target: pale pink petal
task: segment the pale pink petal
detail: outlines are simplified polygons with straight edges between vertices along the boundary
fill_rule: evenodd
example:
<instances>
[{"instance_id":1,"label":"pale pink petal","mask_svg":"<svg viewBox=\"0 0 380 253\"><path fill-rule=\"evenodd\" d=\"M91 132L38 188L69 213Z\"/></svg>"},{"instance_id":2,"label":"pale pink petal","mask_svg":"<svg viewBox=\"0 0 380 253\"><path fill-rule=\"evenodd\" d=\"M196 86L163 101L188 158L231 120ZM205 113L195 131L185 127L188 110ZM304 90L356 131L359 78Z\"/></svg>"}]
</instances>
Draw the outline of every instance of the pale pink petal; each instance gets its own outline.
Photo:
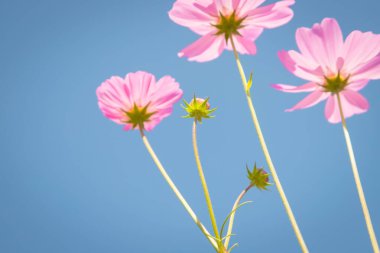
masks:
<instances>
[{"instance_id":1,"label":"pale pink petal","mask_svg":"<svg viewBox=\"0 0 380 253\"><path fill-rule=\"evenodd\" d=\"M241 35L243 37L248 40L253 41L255 41L262 33L264 29L265 28L257 27L245 26L239 30L239 32Z\"/></svg>"},{"instance_id":2,"label":"pale pink petal","mask_svg":"<svg viewBox=\"0 0 380 253\"><path fill-rule=\"evenodd\" d=\"M132 130L132 126L133 128L132 124L130 124L126 123L123 128L126 132L127 131Z\"/></svg>"},{"instance_id":3,"label":"pale pink petal","mask_svg":"<svg viewBox=\"0 0 380 253\"><path fill-rule=\"evenodd\" d=\"M295 93L308 92L312 92L319 88L318 87L315 83L311 82L300 86L294 86L282 84L276 84L272 85L272 87L280 91L286 92L289 93Z\"/></svg>"},{"instance_id":4,"label":"pale pink petal","mask_svg":"<svg viewBox=\"0 0 380 253\"><path fill-rule=\"evenodd\" d=\"M356 92L348 90L346 90L340 93L340 98L342 105L343 114L346 119L356 114L360 114L366 112L369 108L369 104L367 100L360 94ZM334 124L341 122L341 116L338 102L337 95L333 95L329 97L329 98L326 104L325 111L325 115L329 122Z\"/></svg>"},{"instance_id":5,"label":"pale pink petal","mask_svg":"<svg viewBox=\"0 0 380 253\"><path fill-rule=\"evenodd\" d=\"M337 123L341 122L341 118L339 110L338 102L336 96L337 95L331 95L327 100L325 108L325 116L327 120L331 123Z\"/></svg>"},{"instance_id":6,"label":"pale pink petal","mask_svg":"<svg viewBox=\"0 0 380 253\"><path fill-rule=\"evenodd\" d=\"M131 107L131 102L129 96L129 90L121 77L114 76L104 82L97 88L96 92L98 99L98 105L100 109L106 117L119 124L123 124L123 119L125 119L125 115L124 111L128 111Z\"/></svg>"},{"instance_id":7,"label":"pale pink petal","mask_svg":"<svg viewBox=\"0 0 380 253\"><path fill-rule=\"evenodd\" d=\"M178 55L179 57L183 57L183 56L187 57L189 61L206 62L214 59L220 56L223 51L225 47L225 40L223 36L216 36L213 34L209 34L202 37L181 51Z\"/></svg>"},{"instance_id":8,"label":"pale pink petal","mask_svg":"<svg viewBox=\"0 0 380 253\"><path fill-rule=\"evenodd\" d=\"M362 65L355 70L356 71L351 74L350 80L354 81L364 79L380 79L380 55L377 56L365 64Z\"/></svg>"},{"instance_id":9,"label":"pale pink petal","mask_svg":"<svg viewBox=\"0 0 380 253\"><path fill-rule=\"evenodd\" d=\"M236 9L235 7L236 13L239 17L243 17L247 16L247 13L252 10L255 9L264 2L266 1L264 0L239 0L235 2L238 2Z\"/></svg>"},{"instance_id":10,"label":"pale pink petal","mask_svg":"<svg viewBox=\"0 0 380 253\"><path fill-rule=\"evenodd\" d=\"M172 107L174 103L175 103L181 98L183 93L181 89L179 89L179 85L175 80L175 79L169 76L164 76L156 83L151 95L149 98L152 107L162 110L168 107Z\"/></svg>"},{"instance_id":11,"label":"pale pink petal","mask_svg":"<svg viewBox=\"0 0 380 253\"><path fill-rule=\"evenodd\" d=\"M341 92L342 96L346 99L347 103L351 105L353 109L351 109L353 114L363 113L364 112L368 111L369 107L369 104L366 98L359 93L354 91L348 90L343 90L345 91ZM346 115L346 108L344 108L344 112L346 117L349 117L349 115Z\"/></svg>"},{"instance_id":12,"label":"pale pink petal","mask_svg":"<svg viewBox=\"0 0 380 253\"><path fill-rule=\"evenodd\" d=\"M193 5L202 11L206 13L215 18L216 17L218 17L220 13L218 11L216 4L214 0L190 0L191 1L193 2ZM180 0L183 1L188 2L189 0Z\"/></svg>"},{"instance_id":13,"label":"pale pink petal","mask_svg":"<svg viewBox=\"0 0 380 253\"><path fill-rule=\"evenodd\" d=\"M348 86L347 85L346 89L349 89L353 91L358 91L362 89L368 84L369 80L363 79L365 80L359 80L354 82L350 82Z\"/></svg>"},{"instance_id":14,"label":"pale pink petal","mask_svg":"<svg viewBox=\"0 0 380 253\"><path fill-rule=\"evenodd\" d=\"M214 0L217 9L219 13L221 13L225 15L229 15L234 11L233 4L233 0Z\"/></svg>"},{"instance_id":15,"label":"pale pink petal","mask_svg":"<svg viewBox=\"0 0 380 253\"><path fill-rule=\"evenodd\" d=\"M337 70L338 63L342 61L342 59L338 60L340 56L343 45L343 39L341 30L336 20L330 18L326 18L319 24L314 24L312 29L306 28L305 27L297 29L296 34L296 38L297 44L302 54L305 57L314 63L322 67L324 72L327 76L332 74L337 73L338 69Z\"/></svg>"},{"instance_id":16,"label":"pale pink petal","mask_svg":"<svg viewBox=\"0 0 380 253\"><path fill-rule=\"evenodd\" d=\"M155 127L156 126L161 122L161 119L157 118L156 119L152 119L145 123L144 124L144 129L147 131L152 131Z\"/></svg>"},{"instance_id":17,"label":"pale pink petal","mask_svg":"<svg viewBox=\"0 0 380 253\"><path fill-rule=\"evenodd\" d=\"M311 107L326 99L329 95L328 93L317 90L313 92L307 96L292 108L286 110L287 112L291 112L295 110L304 109Z\"/></svg>"},{"instance_id":18,"label":"pale pink petal","mask_svg":"<svg viewBox=\"0 0 380 253\"><path fill-rule=\"evenodd\" d=\"M237 51L241 54L248 54L252 55L256 54L256 50L257 51L255 43L241 36L234 36L234 43Z\"/></svg>"},{"instance_id":19,"label":"pale pink petal","mask_svg":"<svg viewBox=\"0 0 380 253\"><path fill-rule=\"evenodd\" d=\"M315 24L312 29L313 33L319 37L324 47L325 54L327 58L328 67L334 72L337 72L336 65L337 61L339 56L340 56L340 52L343 46L343 36L339 25L335 19L330 18L326 18L322 20L321 24Z\"/></svg>"},{"instance_id":20,"label":"pale pink petal","mask_svg":"<svg viewBox=\"0 0 380 253\"><path fill-rule=\"evenodd\" d=\"M156 82L155 77L151 74L146 72L140 71L139 71L135 73L130 73L126 75L125 80L125 82L130 92L130 97L131 99L137 106L142 107L148 104L150 102L146 99L148 95L150 87Z\"/></svg>"},{"instance_id":21,"label":"pale pink petal","mask_svg":"<svg viewBox=\"0 0 380 253\"><path fill-rule=\"evenodd\" d=\"M359 31L352 31L349 35L345 41L344 46L342 50L342 56L345 60L344 69L345 72L350 73L354 71L357 67L369 62L375 57L380 54L380 35L374 34L372 32L368 32L364 33Z\"/></svg>"},{"instance_id":22,"label":"pale pink petal","mask_svg":"<svg viewBox=\"0 0 380 253\"><path fill-rule=\"evenodd\" d=\"M316 69L321 65L317 64L313 61L301 54L296 51L292 50L290 50L289 52L288 50L289 57L291 57L295 63L296 64L300 67L311 70Z\"/></svg>"},{"instance_id":23,"label":"pale pink petal","mask_svg":"<svg viewBox=\"0 0 380 253\"><path fill-rule=\"evenodd\" d=\"M283 0L270 5L261 7L254 9L252 9L246 12L247 18L244 20L245 24L252 25L265 28L274 28L283 25L287 23L292 19L293 15L293 11L289 6L293 5L296 2L293 0Z\"/></svg>"},{"instance_id":24,"label":"pale pink petal","mask_svg":"<svg viewBox=\"0 0 380 253\"><path fill-rule=\"evenodd\" d=\"M123 79L117 76L114 76L107 80L99 87L102 94L106 97L111 101L115 103L118 103L118 107L123 108L129 108L132 106L131 97L131 93L129 88L125 83Z\"/></svg>"},{"instance_id":25,"label":"pale pink petal","mask_svg":"<svg viewBox=\"0 0 380 253\"><path fill-rule=\"evenodd\" d=\"M263 28L253 27L243 27L239 32L241 36L237 35L234 36L234 41L238 52L244 54L255 54L256 52L256 46L253 42L260 36L264 29ZM226 46L227 49L231 51L233 50L230 41ZM247 53L249 52L254 52L252 53Z\"/></svg>"},{"instance_id":26,"label":"pale pink petal","mask_svg":"<svg viewBox=\"0 0 380 253\"><path fill-rule=\"evenodd\" d=\"M308 63L307 64L306 60L300 58L302 57L296 57L298 56L302 56L293 51L288 52L283 50L278 53L278 55L281 61L288 70L289 71L295 75L305 80L311 81L317 83L323 83L324 78L323 73L320 67L319 67L315 69L308 69L313 63L314 62ZM308 66L304 67L301 65Z\"/></svg>"},{"instance_id":27,"label":"pale pink petal","mask_svg":"<svg viewBox=\"0 0 380 253\"><path fill-rule=\"evenodd\" d=\"M205 35L216 30L211 24L216 23L218 19L215 15L215 5L213 1L205 0L207 1L185 0L177 0L173 5L172 9L169 12L169 16L174 22L178 24L189 28L196 33L200 35Z\"/></svg>"},{"instance_id":28,"label":"pale pink petal","mask_svg":"<svg viewBox=\"0 0 380 253\"><path fill-rule=\"evenodd\" d=\"M102 111L103 115L113 121L118 124L124 124L123 119L125 119L125 116L123 112L119 107L118 109L116 108L110 107L100 102L98 102L99 109Z\"/></svg>"}]
</instances>

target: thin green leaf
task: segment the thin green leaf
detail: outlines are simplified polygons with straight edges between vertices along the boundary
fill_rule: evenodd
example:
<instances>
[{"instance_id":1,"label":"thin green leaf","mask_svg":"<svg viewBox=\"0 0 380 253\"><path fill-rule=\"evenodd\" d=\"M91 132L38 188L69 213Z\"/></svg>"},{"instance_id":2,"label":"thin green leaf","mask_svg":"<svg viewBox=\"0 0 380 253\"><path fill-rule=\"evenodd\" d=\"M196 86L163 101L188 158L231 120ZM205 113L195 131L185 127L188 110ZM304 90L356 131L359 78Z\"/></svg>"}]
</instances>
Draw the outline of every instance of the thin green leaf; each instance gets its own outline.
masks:
<instances>
[{"instance_id":1,"label":"thin green leaf","mask_svg":"<svg viewBox=\"0 0 380 253\"><path fill-rule=\"evenodd\" d=\"M245 205L252 202L253 201L247 201L245 202L244 202L238 205L235 209L231 211L225 219L223 223L220 231L220 235L223 235L224 228L227 222L233 213L235 213L238 209L244 205Z\"/></svg>"},{"instance_id":2,"label":"thin green leaf","mask_svg":"<svg viewBox=\"0 0 380 253\"><path fill-rule=\"evenodd\" d=\"M253 77L253 72L251 72L249 79L247 83L247 85L246 90L247 88L246 92L249 97L250 94L250 88L251 90L253 79L252 81Z\"/></svg>"},{"instance_id":3,"label":"thin green leaf","mask_svg":"<svg viewBox=\"0 0 380 253\"><path fill-rule=\"evenodd\" d=\"M238 243L236 243L232 246L231 247L228 251L228 253L230 253L232 250L233 249L238 246Z\"/></svg>"}]
</instances>

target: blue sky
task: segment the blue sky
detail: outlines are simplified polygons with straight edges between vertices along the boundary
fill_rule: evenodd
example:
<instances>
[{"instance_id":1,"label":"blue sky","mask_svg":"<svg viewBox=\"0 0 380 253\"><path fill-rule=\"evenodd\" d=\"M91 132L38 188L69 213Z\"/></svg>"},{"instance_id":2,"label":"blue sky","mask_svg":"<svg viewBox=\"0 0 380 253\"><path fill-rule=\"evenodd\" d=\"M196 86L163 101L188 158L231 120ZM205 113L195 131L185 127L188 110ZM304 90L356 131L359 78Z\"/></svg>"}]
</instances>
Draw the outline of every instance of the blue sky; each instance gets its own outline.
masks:
<instances>
[{"instance_id":1,"label":"blue sky","mask_svg":"<svg viewBox=\"0 0 380 253\"><path fill-rule=\"evenodd\" d=\"M251 121L232 53L226 52L217 60L203 64L191 63L177 57L177 52L197 38L192 32L173 23L167 15L174 1L158 0L130 1L46 1L1 0L0 5L0 110L1 114L0 149L0 251L9 253L164 252L213 252L211 248L168 187L144 148L137 132L124 132L121 127L104 118L97 106L95 91L102 81L113 75L120 75L139 70L149 71L158 77L168 74L176 78L184 92L184 98L190 99L194 93L201 97L210 97L211 105L217 107L216 117L199 126L199 147L217 218L220 223L229 212L236 197L246 185L245 164L267 167ZM327 123L324 117L322 104L307 110L290 113L283 112L304 96L279 93L269 86L274 83L302 84L303 82L285 70L276 56L280 49L296 49L294 34L299 26L310 26L326 17L334 17L340 23L345 36L353 30L380 32L378 13L380 2L376 0L352 1L309 0L298 1L294 7L295 17L289 24L274 30L267 30L257 41L258 55L241 57L246 71L254 70L253 92L254 100L267 142L284 188L311 252L372 252L354 183L341 127ZM233 242L240 243L235 252L301 252L275 187L267 191L252 190L245 198L254 202L244 207L237 213ZM191 121L180 117L185 113L177 103L171 117L164 120L148 137L167 170L205 225L211 228L191 148ZM379 169L380 159L379 150L380 80L370 82L362 92L371 104L370 112L349 119L348 123L375 231L380 235Z\"/></svg>"}]
</instances>

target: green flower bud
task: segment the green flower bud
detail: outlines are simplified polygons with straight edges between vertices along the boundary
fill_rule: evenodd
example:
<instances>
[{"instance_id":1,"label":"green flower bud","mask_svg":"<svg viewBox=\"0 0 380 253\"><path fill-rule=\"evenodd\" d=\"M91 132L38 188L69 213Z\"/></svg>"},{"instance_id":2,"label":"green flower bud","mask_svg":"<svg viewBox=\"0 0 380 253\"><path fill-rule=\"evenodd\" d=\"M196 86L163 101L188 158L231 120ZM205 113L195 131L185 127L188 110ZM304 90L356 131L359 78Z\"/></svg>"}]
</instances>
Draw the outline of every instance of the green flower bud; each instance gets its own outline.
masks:
<instances>
[{"instance_id":1,"label":"green flower bud","mask_svg":"<svg viewBox=\"0 0 380 253\"><path fill-rule=\"evenodd\" d=\"M209 98L204 99L200 98L196 98L194 95L194 97L189 103L185 100L183 101L185 105L183 106L182 104L182 107L186 110L187 114L187 115L183 116L183 118L193 118L198 122L202 123L202 119L205 118L211 118L215 117L209 114L213 113L216 109L217 108L210 109L210 105L208 102Z\"/></svg>"},{"instance_id":2,"label":"green flower bud","mask_svg":"<svg viewBox=\"0 0 380 253\"><path fill-rule=\"evenodd\" d=\"M253 185L260 190L267 190L267 186L271 185L269 182L269 174L262 168L257 168L255 163L253 170L251 172L248 166L246 167L248 175L247 176L251 183Z\"/></svg>"}]
</instances>

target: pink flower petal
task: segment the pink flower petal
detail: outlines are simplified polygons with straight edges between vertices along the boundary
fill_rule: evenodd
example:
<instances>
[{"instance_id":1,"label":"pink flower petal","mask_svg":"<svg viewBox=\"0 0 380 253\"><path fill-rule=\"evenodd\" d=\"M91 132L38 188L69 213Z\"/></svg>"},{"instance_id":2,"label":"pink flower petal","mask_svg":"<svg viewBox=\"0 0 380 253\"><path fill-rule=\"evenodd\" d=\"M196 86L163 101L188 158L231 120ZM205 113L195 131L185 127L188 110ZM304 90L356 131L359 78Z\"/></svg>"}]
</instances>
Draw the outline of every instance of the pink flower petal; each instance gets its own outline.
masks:
<instances>
[{"instance_id":1,"label":"pink flower petal","mask_svg":"<svg viewBox=\"0 0 380 253\"><path fill-rule=\"evenodd\" d=\"M149 92L150 87L156 82L155 77L151 74L146 72L140 71L139 71L135 73L130 73L126 75L125 80L126 86L128 87L131 94L130 97L131 99L137 106L142 107L149 103L147 99Z\"/></svg>"},{"instance_id":2,"label":"pink flower petal","mask_svg":"<svg viewBox=\"0 0 380 253\"><path fill-rule=\"evenodd\" d=\"M262 33L264 29L259 27L245 26L244 26L239 32L243 38L251 41L255 41Z\"/></svg>"},{"instance_id":3,"label":"pink flower petal","mask_svg":"<svg viewBox=\"0 0 380 253\"><path fill-rule=\"evenodd\" d=\"M256 54L257 49L255 43L241 36L234 36L234 41L236 49L240 54L248 54L252 55Z\"/></svg>"},{"instance_id":4,"label":"pink flower petal","mask_svg":"<svg viewBox=\"0 0 380 253\"><path fill-rule=\"evenodd\" d=\"M325 108L325 116L330 123L337 123L341 122L341 118L340 114L337 100L336 95L331 95L327 100Z\"/></svg>"},{"instance_id":5,"label":"pink flower petal","mask_svg":"<svg viewBox=\"0 0 380 253\"><path fill-rule=\"evenodd\" d=\"M345 88L353 91L358 91L362 89L368 84L369 80L363 79L365 80L359 80L354 82L350 82L349 85Z\"/></svg>"},{"instance_id":6,"label":"pink flower petal","mask_svg":"<svg viewBox=\"0 0 380 253\"><path fill-rule=\"evenodd\" d=\"M354 71L359 67L366 63L367 63L380 54L380 35L374 34L372 32L368 32L364 33L359 31L352 31L349 35L345 41L344 46L342 50L342 56L345 60L344 69L345 72L350 73Z\"/></svg>"},{"instance_id":7,"label":"pink flower petal","mask_svg":"<svg viewBox=\"0 0 380 253\"><path fill-rule=\"evenodd\" d=\"M354 109L350 109L353 111L353 114L362 113L368 111L369 107L369 104L366 98L359 93L354 91L348 90L344 90L346 91L341 92L342 96L346 99L347 103L351 105ZM346 117L350 117L347 115L346 114L346 108L344 108L344 112Z\"/></svg>"},{"instance_id":8,"label":"pink flower petal","mask_svg":"<svg viewBox=\"0 0 380 253\"><path fill-rule=\"evenodd\" d=\"M314 62L307 62L305 58L304 60L301 55L294 51L292 51L288 52L283 50L278 53L278 55L281 61L288 70L289 71L295 75L305 80L311 81L317 83L323 83L324 77L323 78L323 73L320 67L314 70L306 68L311 66ZM307 66L308 67L303 67L303 66Z\"/></svg>"},{"instance_id":9,"label":"pink flower petal","mask_svg":"<svg viewBox=\"0 0 380 253\"><path fill-rule=\"evenodd\" d=\"M256 54L257 49L255 44L254 41L260 36L264 29L263 28L253 27L243 27L240 32L241 36L237 35L234 36L234 41L237 51L242 54L250 54L252 55ZM227 49L231 51L233 50L230 41L226 46Z\"/></svg>"},{"instance_id":10,"label":"pink flower petal","mask_svg":"<svg viewBox=\"0 0 380 253\"><path fill-rule=\"evenodd\" d=\"M283 0L270 5L265 6L249 10L244 14L248 16L247 17L244 22L249 25L252 25L265 28L274 28L283 25L287 23L292 19L293 15L293 10L288 7L292 5L296 2L293 0Z\"/></svg>"},{"instance_id":11,"label":"pink flower petal","mask_svg":"<svg viewBox=\"0 0 380 253\"><path fill-rule=\"evenodd\" d=\"M216 23L218 19L215 15L216 14L216 9L215 4L211 1L205 0L201 1L191 0L177 0L174 4L172 8L169 12L169 16L174 22L178 24L189 28L196 33L200 35L205 35L216 30L211 24Z\"/></svg>"},{"instance_id":12,"label":"pink flower petal","mask_svg":"<svg viewBox=\"0 0 380 253\"><path fill-rule=\"evenodd\" d=\"M360 94L353 91L347 90L340 93L340 97L342 105L343 114L346 119L356 114L360 114L366 112L369 108L369 104L367 100ZM334 124L341 122L341 118L337 95L333 95L328 98L325 109L325 115L329 122Z\"/></svg>"},{"instance_id":13,"label":"pink flower petal","mask_svg":"<svg viewBox=\"0 0 380 253\"><path fill-rule=\"evenodd\" d=\"M330 68L331 68L334 72L338 70L332 67L337 63L337 60L340 55L341 48L343 47L343 37L342 32L339 25L335 19L329 18L324 18L321 24L317 24L313 26L313 33L320 37L324 47L325 54L328 58L327 61Z\"/></svg>"},{"instance_id":14,"label":"pink flower petal","mask_svg":"<svg viewBox=\"0 0 380 253\"><path fill-rule=\"evenodd\" d=\"M234 11L233 4L233 0L214 0L216 7L218 11L218 13L223 13L224 15L228 15L232 13Z\"/></svg>"},{"instance_id":15,"label":"pink flower petal","mask_svg":"<svg viewBox=\"0 0 380 253\"><path fill-rule=\"evenodd\" d=\"M130 94L128 87L126 87L123 79L116 76L114 76L104 82L97 88L96 93L98 97L98 104L100 108L104 115L116 123L123 124L124 115L123 110L131 107L131 101L129 96Z\"/></svg>"},{"instance_id":16,"label":"pink flower petal","mask_svg":"<svg viewBox=\"0 0 380 253\"><path fill-rule=\"evenodd\" d=\"M213 34L209 34L202 37L181 51L178 55L179 57L183 57L183 56L187 57L189 61L206 62L214 59L220 56L223 51L225 47L225 40L223 36L216 36Z\"/></svg>"},{"instance_id":17,"label":"pink flower petal","mask_svg":"<svg viewBox=\"0 0 380 253\"><path fill-rule=\"evenodd\" d=\"M300 86L294 86L282 84L276 84L272 85L272 87L280 91L286 92L289 93L295 93L308 92L312 92L319 88L318 87L315 83L310 82Z\"/></svg>"},{"instance_id":18,"label":"pink flower petal","mask_svg":"<svg viewBox=\"0 0 380 253\"><path fill-rule=\"evenodd\" d=\"M323 68L325 75L330 75L338 72L337 61L340 55L340 52L343 45L343 38L341 30L336 20L330 18L326 18L319 24L314 24L313 29L305 28L299 28L296 33L297 44L302 54L308 59Z\"/></svg>"},{"instance_id":19,"label":"pink flower petal","mask_svg":"<svg viewBox=\"0 0 380 253\"><path fill-rule=\"evenodd\" d=\"M313 92L307 96L292 108L286 110L286 112L291 112L295 110L304 109L311 107L326 99L329 95L328 93L317 90Z\"/></svg>"},{"instance_id":20,"label":"pink flower petal","mask_svg":"<svg viewBox=\"0 0 380 253\"><path fill-rule=\"evenodd\" d=\"M379 55L368 62L357 68L350 78L350 80L354 81L364 79L380 79L380 55Z\"/></svg>"},{"instance_id":21,"label":"pink flower petal","mask_svg":"<svg viewBox=\"0 0 380 253\"><path fill-rule=\"evenodd\" d=\"M235 7L236 13L238 16L243 17L247 16L247 13L252 10L255 9L264 2L266 1L264 0L239 0L235 1L238 2L236 9Z\"/></svg>"},{"instance_id":22,"label":"pink flower petal","mask_svg":"<svg viewBox=\"0 0 380 253\"><path fill-rule=\"evenodd\" d=\"M153 86L155 86L152 90L152 94L150 94L149 99L152 107L162 110L169 107L170 109L173 105L173 104L181 98L183 93L181 89L179 89L179 85L175 80L175 79L170 76L164 76Z\"/></svg>"}]
</instances>

